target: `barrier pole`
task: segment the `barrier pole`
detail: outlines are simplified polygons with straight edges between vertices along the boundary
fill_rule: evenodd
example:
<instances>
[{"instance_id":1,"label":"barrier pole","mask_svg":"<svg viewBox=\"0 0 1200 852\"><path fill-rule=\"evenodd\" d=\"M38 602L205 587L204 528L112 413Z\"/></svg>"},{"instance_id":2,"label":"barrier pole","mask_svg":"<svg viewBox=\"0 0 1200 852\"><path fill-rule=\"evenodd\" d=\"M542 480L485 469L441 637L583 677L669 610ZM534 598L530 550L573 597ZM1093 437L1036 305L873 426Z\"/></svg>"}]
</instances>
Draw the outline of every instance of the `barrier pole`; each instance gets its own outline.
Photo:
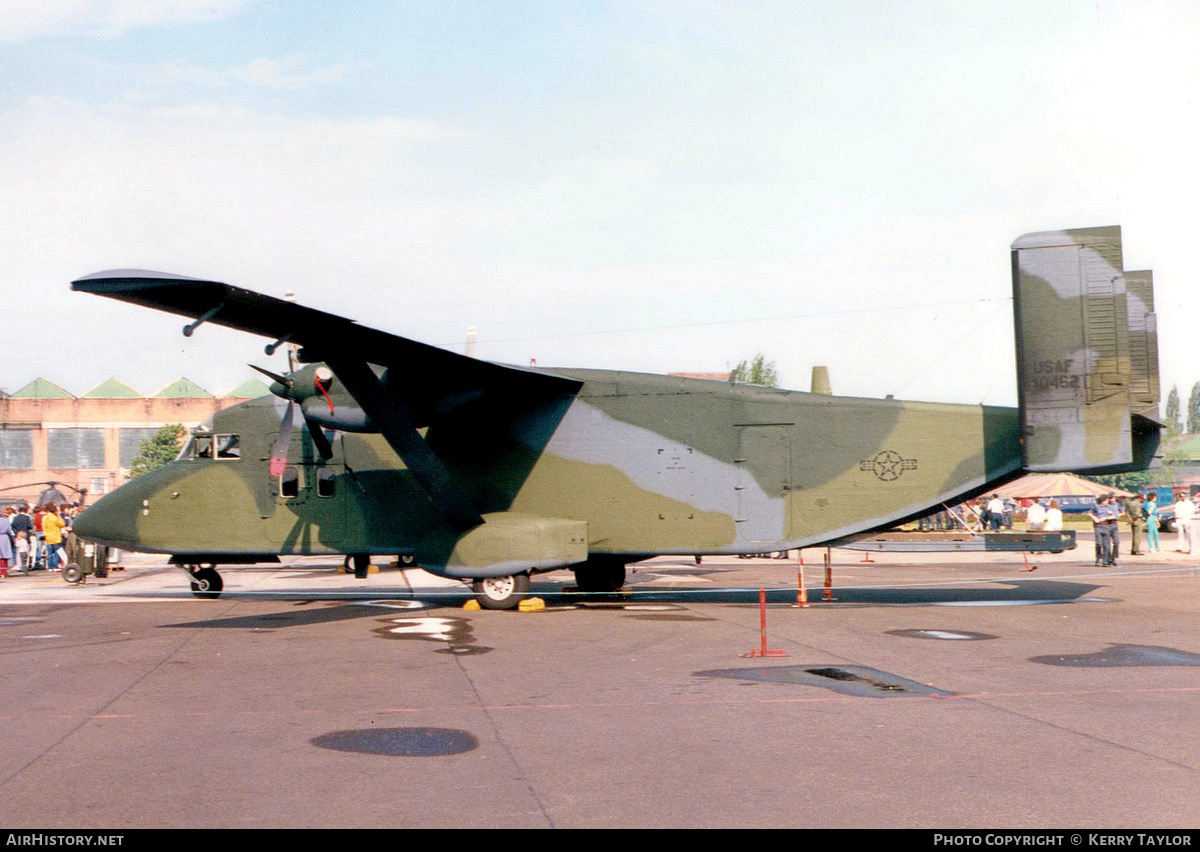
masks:
<instances>
[{"instance_id":1,"label":"barrier pole","mask_svg":"<svg viewBox=\"0 0 1200 852\"><path fill-rule=\"evenodd\" d=\"M828 602L833 600L832 595L832 588L833 582L832 577L831 554L830 548L826 548L824 556L825 577L824 594L824 600Z\"/></svg>"},{"instance_id":2,"label":"barrier pole","mask_svg":"<svg viewBox=\"0 0 1200 852\"><path fill-rule=\"evenodd\" d=\"M760 623L760 648L742 655L748 657L778 657L785 656L786 652L782 650L769 650L766 646L766 601L765 588L760 588L759 593Z\"/></svg>"}]
</instances>

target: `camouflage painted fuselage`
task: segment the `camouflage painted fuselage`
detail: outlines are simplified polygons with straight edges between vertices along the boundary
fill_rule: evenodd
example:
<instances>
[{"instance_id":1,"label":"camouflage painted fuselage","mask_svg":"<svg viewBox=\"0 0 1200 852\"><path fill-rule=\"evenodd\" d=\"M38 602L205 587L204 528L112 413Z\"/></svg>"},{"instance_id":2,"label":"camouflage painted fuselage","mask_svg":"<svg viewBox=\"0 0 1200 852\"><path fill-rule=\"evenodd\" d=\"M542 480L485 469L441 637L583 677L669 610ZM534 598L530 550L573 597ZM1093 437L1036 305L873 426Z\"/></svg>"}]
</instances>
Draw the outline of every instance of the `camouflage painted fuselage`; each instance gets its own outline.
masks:
<instances>
[{"instance_id":1,"label":"camouflage painted fuselage","mask_svg":"<svg viewBox=\"0 0 1200 852\"><path fill-rule=\"evenodd\" d=\"M140 270L113 270L77 279L71 287L192 318L185 335L207 321L271 338L268 354L285 341L297 342L304 368L276 379L271 395L217 414L208 441L227 450L173 463L107 496L75 522L84 538L201 561L224 562L295 553L411 553L426 570L463 578L503 577L593 562L596 574L607 563L659 554L746 553L813 545L890 525L996 485L1026 469L1105 473L1137 469L1156 463L1159 443L1156 325L1150 272L1124 272L1119 226L1026 233L1011 246L1018 381L1018 409L844 398L682 378L599 371L531 370L480 361L357 324L352 320L214 281ZM338 431L330 444L322 426Z\"/></svg>"},{"instance_id":2,"label":"camouflage painted fuselage","mask_svg":"<svg viewBox=\"0 0 1200 852\"><path fill-rule=\"evenodd\" d=\"M606 371L548 370L583 382L578 394L545 401L536 407L472 404L431 426L424 437L487 518L547 518L582 522L588 552L632 555L755 552L814 544L897 522L1009 478L1021 465L1016 409L847 398L691 379ZM444 518L381 435L338 433L331 460L319 458L305 429L295 429L288 459L298 481L294 496L281 494L281 479L269 474L267 462L285 403L265 397L217 413L211 432L238 434L242 451L237 459L185 458L134 481L101 501L78 519L81 534L139 549L216 558L225 554L411 553Z\"/></svg>"}]
</instances>

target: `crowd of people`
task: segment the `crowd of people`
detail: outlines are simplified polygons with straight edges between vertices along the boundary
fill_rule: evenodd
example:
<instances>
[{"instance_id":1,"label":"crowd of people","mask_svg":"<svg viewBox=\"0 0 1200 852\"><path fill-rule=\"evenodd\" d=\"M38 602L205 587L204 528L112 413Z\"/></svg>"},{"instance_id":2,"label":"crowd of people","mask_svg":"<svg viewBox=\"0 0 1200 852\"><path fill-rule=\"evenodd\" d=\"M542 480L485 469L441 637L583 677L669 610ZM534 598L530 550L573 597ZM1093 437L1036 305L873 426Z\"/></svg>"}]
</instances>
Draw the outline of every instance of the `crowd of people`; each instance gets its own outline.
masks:
<instances>
[{"instance_id":1,"label":"crowd of people","mask_svg":"<svg viewBox=\"0 0 1200 852\"><path fill-rule=\"evenodd\" d=\"M1149 490L1144 494L1135 494L1121 501L1112 493L1100 495L1086 514L1093 524L1097 567L1117 567L1120 554L1120 522L1127 521L1130 531L1129 556L1139 556L1161 550L1159 534L1163 518L1171 518L1169 512L1161 517L1157 491ZM1020 508L1016 500L996 494L966 501L955 509L947 509L921 519L918 525L919 530L966 530L977 532L1012 530ZM1169 507L1174 514L1177 536L1175 552L1200 556L1200 493L1189 497L1186 491L1177 491L1174 504ZM1048 498L1029 500L1024 510L1027 531L1062 531L1063 513L1058 501Z\"/></svg>"},{"instance_id":2,"label":"crowd of people","mask_svg":"<svg viewBox=\"0 0 1200 852\"><path fill-rule=\"evenodd\" d=\"M918 523L918 530L967 530L977 532L1012 530L1014 526L1014 519L1020 507L1015 499L994 494L988 497L969 500L954 509L946 509L921 519ZM1063 529L1063 513L1057 501L1052 499L1033 500L1025 512L1029 531L1058 531Z\"/></svg>"},{"instance_id":3,"label":"crowd of people","mask_svg":"<svg viewBox=\"0 0 1200 852\"><path fill-rule=\"evenodd\" d=\"M1096 567L1117 567L1120 554L1120 520L1127 520L1130 529L1129 556L1141 556L1161 550L1159 534L1162 523L1157 491L1151 490L1144 494L1134 494L1120 502L1112 492L1100 495L1086 515L1092 521L1095 540ZM1189 497L1185 491L1175 492L1176 501L1172 506L1177 534L1176 552L1200 556L1200 494Z\"/></svg>"},{"instance_id":4,"label":"crowd of people","mask_svg":"<svg viewBox=\"0 0 1200 852\"><path fill-rule=\"evenodd\" d=\"M27 504L12 506L0 512L0 579L8 578L10 572L25 574L38 570L57 571L65 559L65 543L77 505L69 503L49 503L30 508Z\"/></svg>"}]
</instances>

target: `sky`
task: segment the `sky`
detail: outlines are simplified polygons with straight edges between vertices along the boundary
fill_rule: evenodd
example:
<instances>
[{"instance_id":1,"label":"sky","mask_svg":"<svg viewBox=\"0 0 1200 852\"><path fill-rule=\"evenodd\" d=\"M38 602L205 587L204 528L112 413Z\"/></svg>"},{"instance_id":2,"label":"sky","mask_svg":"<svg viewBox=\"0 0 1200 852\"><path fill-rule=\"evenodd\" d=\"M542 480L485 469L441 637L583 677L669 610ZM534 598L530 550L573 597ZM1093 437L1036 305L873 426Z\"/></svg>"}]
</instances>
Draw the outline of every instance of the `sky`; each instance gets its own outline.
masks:
<instances>
[{"instance_id":1,"label":"sky","mask_svg":"<svg viewBox=\"0 0 1200 852\"><path fill-rule=\"evenodd\" d=\"M113 375L147 395L182 375L219 394L251 376L246 363L281 369L258 338L208 325L184 339L183 319L70 291L70 280L103 269L137 267L213 279L298 301L387 331L460 351L468 326L478 327L478 357L509 363L669 372L721 372L759 352L776 364L783 386L807 390L813 365L827 365L837 394L1002 405L1016 404L1009 246L1023 232L1121 224L1127 269L1154 269L1164 389L1178 384L1185 399L1200 370L1192 353L1196 295L1191 206L1200 193L1197 155L1200 5L1188 0L1109 0L686 2L312 2L293 0L6 0L0 20L0 291L0 387L12 392L40 374L78 395Z\"/></svg>"}]
</instances>

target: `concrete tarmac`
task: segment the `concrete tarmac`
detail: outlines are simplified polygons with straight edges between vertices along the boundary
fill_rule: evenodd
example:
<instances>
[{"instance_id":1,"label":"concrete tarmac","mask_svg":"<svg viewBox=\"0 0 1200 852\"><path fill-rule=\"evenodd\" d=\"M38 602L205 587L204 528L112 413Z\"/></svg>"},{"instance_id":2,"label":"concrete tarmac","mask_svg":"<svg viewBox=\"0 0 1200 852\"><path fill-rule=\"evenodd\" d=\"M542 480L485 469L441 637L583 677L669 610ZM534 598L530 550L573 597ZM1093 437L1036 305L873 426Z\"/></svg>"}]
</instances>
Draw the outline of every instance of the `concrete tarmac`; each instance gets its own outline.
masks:
<instances>
[{"instance_id":1,"label":"concrete tarmac","mask_svg":"<svg viewBox=\"0 0 1200 852\"><path fill-rule=\"evenodd\" d=\"M584 598L569 593L569 572L541 575L533 581L548 610L537 613L463 611L467 588L417 571L385 570L363 582L335 571L336 560L303 557L280 566L225 569L226 594L218 601L194 600L183 574L156 557L128 556L126 570L76 588L40 574L0 581L0 824L12 828L256 827L686 827L1195 828L1200 810L1200 561L1174 553L1125 558L1118 569L1095 569L1086 537L1072 553L1031 557L1039 569L1024 574L1021 554L871 554L833 550L833 601L822 601L822 549L803 552L810 607L795 609L797 560L663 557L634 567L625 595ZM759 587L768 590L766 645L785 657L742 657L760 646Z\"/></svg>"}]
</instances>

